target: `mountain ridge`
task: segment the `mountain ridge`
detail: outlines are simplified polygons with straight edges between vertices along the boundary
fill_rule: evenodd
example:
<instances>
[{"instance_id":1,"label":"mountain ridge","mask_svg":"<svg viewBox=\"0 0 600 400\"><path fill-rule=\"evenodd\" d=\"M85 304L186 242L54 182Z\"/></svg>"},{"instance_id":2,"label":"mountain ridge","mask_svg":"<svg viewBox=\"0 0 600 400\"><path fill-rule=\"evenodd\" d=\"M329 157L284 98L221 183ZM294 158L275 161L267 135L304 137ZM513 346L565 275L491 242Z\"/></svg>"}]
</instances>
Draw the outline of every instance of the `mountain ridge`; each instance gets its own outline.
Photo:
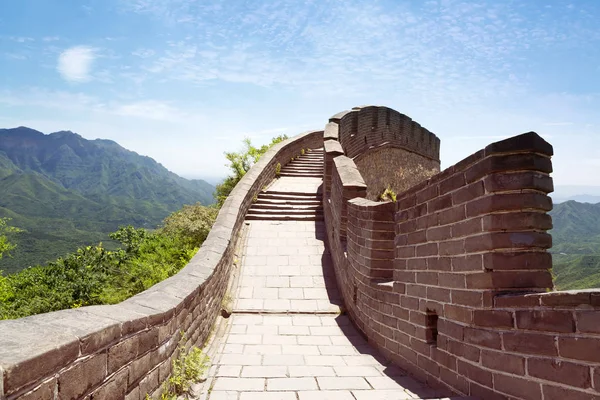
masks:
<instances>
[{"instance_id":1,"label":"mountain ridge","mask_svg":"<svg viewBox=\"0 0 600 400\"><path fill-rule=\"evenodd\" d=\"M11 224L27 231L14 237L18 246L14 253L14 258L0 260L0 269L12 272L29 265L44 263L86 244L91 244L107 239L107 234L122 225L132 224L137 227L154 228L170 213L179 209L185 204L201 203L207 205L212 203L214 187L203 180L188 180L175 174L151 158L126 149L112 140L101 139L89 140L72 131L59 131L48 134L26 127L0 130L0 217L12 217ZM56 242L50 243L39 240L50 236L56 238Z\"/></svg>"}]
</instances>

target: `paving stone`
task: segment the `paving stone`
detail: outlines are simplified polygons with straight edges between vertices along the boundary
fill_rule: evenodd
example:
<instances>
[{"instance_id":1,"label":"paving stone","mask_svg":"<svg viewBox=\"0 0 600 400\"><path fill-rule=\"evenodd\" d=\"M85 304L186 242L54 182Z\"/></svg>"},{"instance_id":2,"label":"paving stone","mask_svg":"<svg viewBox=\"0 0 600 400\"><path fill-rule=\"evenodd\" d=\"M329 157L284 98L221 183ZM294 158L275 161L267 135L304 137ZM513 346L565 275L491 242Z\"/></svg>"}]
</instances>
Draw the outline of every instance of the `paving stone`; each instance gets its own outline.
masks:
<instances>
[{"instance_id":1,"label":"paving stone","mask_svg":"<svg viewBox=\"0 0 600 400\"><path fill-rule=\"evenodd\" d=\"M210 400L238 400L240 395L240 392L234 391L213 391L210 395Z\"/></svg>"},{"instance_id":2,"label":"paving stone","mask_svg":"<svg viewBox=\"0 0 600 400\"><path fill-rule=\"evenodd\" d=\"M287 367L283 366L246 366L242 368L241 377L252 378L261 377L266 378L283 377L287 377Z\"/></svg>"},{"instance_id":3,"label":"paving stone","mask_svg":"<svg viewBox=\"0 0 600 400\"><path fill-rule=\"evenodd\" d=\"M364 378L354 377L319 377L315 379L317 379L320 389L325 390L344 390L365 389L369 389L371 388L367 382Z\"/></svg>"},{"instance_id":4,"label":"paving stone","mask_svg":"<svg viewBox=\"0 0 600 400\"><path fill-rule=\"evenodd\" d=\"M356 391L358 390L351 391L356 399L357 400L371 400L375 399L380 400L399 400L414 399L419 397L413 397L408 393L400 389L395 390L364 390Z\"/></svg>"},{"instance_id":5,"label":"paving stone","mask_svg":"<svg viewBox=\"0 0 600 400\"><path fill-rule=\"evenodd\" d=\"M263 356L257 355L252 355L230 354L223 354L217 364L224 365L261 365L261 357Z\"/></svg>"},{"instance_id":6,"label":"paving stone","mask_svg":"<svg viewBox=\"0 0 600 400\"><path fill-rule=\"evenodd\" d=\"M264 355L263 358L262 365L269 366L278 366L276 365L286 366L305 365L304 357L300 355Z\"/></svg>"},{"instance_id":7,"label":"paving stone","mask_svg":"<svg viewBox=\"0 0 600 400\"><path fill-rule=\"evenodd\" d=\"M350 391L341 390L337 390L331 391L326 390L322 391L303 391L298 393L299 397L299 400L355 400ZM375 397L371 397L370 400L380 400Z\"/></svg>"},{"instance_id":8,"label":"paving stone","mask_svg":"<svg viewBox=\"0 0 600 400\"><path fill-rule=\"evenodd\" d=\"M314 390L318 390L317 382L315 378L309 377L303 378L271 378L267 379L267 391L295 391Z\"/></svg>"},{"instance_id":9,"label":"paving stone","mask_svg":"<svg viewBox=\"0 0 600 400\"><path fill-rule=\"evenodd\" d=\"M295 392L280 392L276 393L272 392L245 392L241 393L240 400L297 400Z\"/></svg>"},{"instance_id":10,"label":"paving stone","mask_svg":"<svg viewBox=\"0 0 600 400\"><path fill-rule=\"evenodd\" d=\"M243 354L258 354L262 355L269 354L282 354L282 349L281 345L271 345L261 344L259 345L245 345L244 347Z\"/></svg>"},{"instance_id":11,"label":"paving stone","mask_svg":"<svg viewBox=\"0 0 600 400\"><path fill-rule=\"evenodd\" d=\"M238 366L221 365L218 369L216 376L225 377L239 377L242 370L242 366L238 365Z\"/></svg>"},{"instance_id":12,"label":"paving stone","mask_svg":"<svg viewBox=\"0 0 600 400\"><path fill-rule=\"evenodd\" d=\"M215 391L264 391L265 379L261 378L236 378L221 377L217 378L212 390Z\"/></svg>"},{"instance_id":13,"label":"paving stone","mask_svg":"<svg viewBox=\"0 0 600 400\"><path fill-rule=\"evenodd\" d=\"M376 368L372 366L335 366L334 369L337 376L342 377L377 377L382 376L382 373Z\"/></svg>"},{"instance_id":14,"label":"paving stone","mask_svg":"<svg viewBox=\"0 0 600 400\"><path fill-rule=\"evenodd\" d=\"M336 375L333 367L325 366L292 366L288 367L290 377L317 377L334 376Z\"/></svg>"}]
</instances>

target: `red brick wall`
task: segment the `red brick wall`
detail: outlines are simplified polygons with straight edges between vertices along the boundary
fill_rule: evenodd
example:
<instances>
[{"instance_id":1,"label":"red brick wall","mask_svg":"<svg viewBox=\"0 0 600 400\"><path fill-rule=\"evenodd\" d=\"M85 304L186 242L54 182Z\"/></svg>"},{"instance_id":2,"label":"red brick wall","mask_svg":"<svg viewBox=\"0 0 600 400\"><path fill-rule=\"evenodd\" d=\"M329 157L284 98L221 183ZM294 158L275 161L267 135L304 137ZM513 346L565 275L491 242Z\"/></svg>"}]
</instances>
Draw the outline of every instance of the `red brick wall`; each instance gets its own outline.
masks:
<instances>
[{"instance_id":1,"label":"red brick wall","mask_svg":"<svg viewBox=\"0 0 600 400\"><path fill-rule=\"evenodd\" d=\"M221 307L223 298L228 286L231 266L239 233L253 197L275 178L276 163L285 164L303 148L317 148L323 146L323 131L313 131L287 140L270 149L236 186L222 207L207 239L191 262L176 275L117 305L85 307L32 316L16 320L0 321L0 400L25 399L29 400L80 399L116 399L143 400L148 392L154 398L159 398L161 384L171 373L171 359L175 357L181 330L186 333L187 345L203 345L208 338Z\"/></svg>"},{"instance_id":2,"label":"red brick wall","mask_svg":"<svg viewBox=\"0 0 600 400\"><path fill-rule=\"evenodd\" d=\"M399 195L396 203L376 203L360 198L347 201L347 248L342 247L339 232L331 228L342 206L340 199L324 198L326 226L337 278L348 314L374 345L389 359L431 385L445 387L457 393L488 399L600 399L600 291L575 292L547 292L552 286L549 230L552 225L548 212L553 206L548 194L553 188L550 176L552 147L534 133L527 133L489 146L424 182Z\"/></svg>"}]
</instances>

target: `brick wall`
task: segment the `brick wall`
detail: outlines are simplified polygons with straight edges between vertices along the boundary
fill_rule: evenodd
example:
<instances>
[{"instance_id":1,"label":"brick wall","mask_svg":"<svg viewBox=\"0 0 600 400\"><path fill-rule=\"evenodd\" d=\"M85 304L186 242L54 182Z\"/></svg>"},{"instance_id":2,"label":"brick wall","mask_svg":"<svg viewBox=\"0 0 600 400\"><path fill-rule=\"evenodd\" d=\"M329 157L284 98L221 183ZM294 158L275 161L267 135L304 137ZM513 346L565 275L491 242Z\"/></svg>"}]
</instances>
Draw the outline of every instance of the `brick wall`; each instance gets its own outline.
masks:
<instances>
[{"instance_id":1,"label":"brick wall","mask_svg":"<svg viewBox=\"0 0 600 400\"><path fill-rule=\"evenodd\" d=\"M275 177L275 167L277 163L285 164L303 148L317 148L323 146L323 130L305 133L281 143L270 149L236 186L222 207L207 239L189 264L176 275L119 304L107 306L93 306L38 315L15 320L0 321L0 400L23 399L116 399L143 400L147 392L157 399L160 393L160 385L169 376L182 329L186 333L187 345L203 345L209 336L227 290L235 247L245 216L254 196Z\"/></svg>"},{"instance_id":2,"label":"brick wall","mask_svg":"<svg viewBox=\"0 0 600 400\"><path fill-rule=\"evenodd\" d=\"M554 189L550 176L552 147L533 132L495 143L399 195L397 203L376 203L360 197L346 201L347 226L345 242L334 227L344 205L339 197L334 199L336 174L334 157L331 197L324 199L328 243L347 312L358 327L385 356L420 379L453 392L488 399L600 399L600 291L552 292L550 238L551 219L547 213L553 206L547 194Z\"/></svg>"}]
</instances>

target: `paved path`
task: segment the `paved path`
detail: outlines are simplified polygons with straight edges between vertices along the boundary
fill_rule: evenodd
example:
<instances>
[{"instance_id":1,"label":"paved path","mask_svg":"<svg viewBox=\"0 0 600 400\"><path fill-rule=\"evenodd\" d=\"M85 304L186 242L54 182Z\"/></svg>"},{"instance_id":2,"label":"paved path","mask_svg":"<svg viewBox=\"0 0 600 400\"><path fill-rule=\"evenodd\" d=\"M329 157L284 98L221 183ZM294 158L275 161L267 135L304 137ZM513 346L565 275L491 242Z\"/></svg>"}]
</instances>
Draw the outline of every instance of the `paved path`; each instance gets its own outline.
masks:
<instances>
[{"instance_id":1,"label":"paved path","mask_svg":"<svg viewBox=\"0 0 600 400\"><path fill-rule=\"evenodd\" d=\"M250 225L242 263L241 277L227 331L211 369L208 400L375 400L428 399L444 397L435 391L422 385L397 368L388 364L359 334L346 316L340 314L340 296L336 286L331 260L324 244L325 231L323 221L268 221L252 220ZM282 177L268 190L283 191L290 188L295 192L312 193L316 195L321 183L313 178Z\"/></svg>"}]
</instances>

